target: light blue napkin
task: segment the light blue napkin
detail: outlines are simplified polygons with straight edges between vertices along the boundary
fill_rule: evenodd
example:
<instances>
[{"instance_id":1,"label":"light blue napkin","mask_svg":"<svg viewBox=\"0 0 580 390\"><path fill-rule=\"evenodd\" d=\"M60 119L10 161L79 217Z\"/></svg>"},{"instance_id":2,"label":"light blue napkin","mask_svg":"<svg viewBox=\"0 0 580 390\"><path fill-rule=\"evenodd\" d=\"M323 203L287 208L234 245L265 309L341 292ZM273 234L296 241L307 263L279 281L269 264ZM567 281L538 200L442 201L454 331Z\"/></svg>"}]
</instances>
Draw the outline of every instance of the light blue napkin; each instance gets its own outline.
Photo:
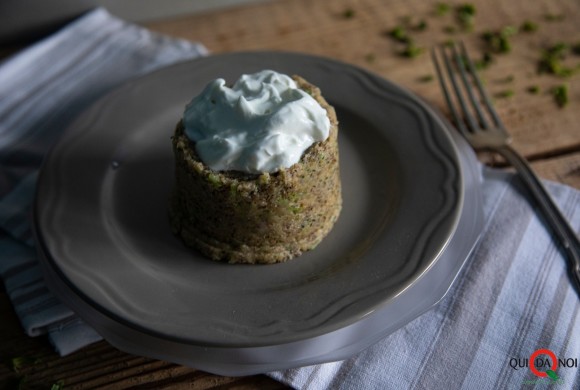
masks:
<instances>
[{"instance_id":1,"label":"light blue napkin","mask_svg":"<svg viewBox=\"0 0 580 390\"><path fill-rule=\"evenodd\" d=\"M483 189L486 224L482 240L448 294L437 306L395 333L349 360L267 374L295 388L315 389L449 389L542 388L556 384L560 388L580 388L580 302L567 277L565 260L530 204L515 175L483 168ZM40 160L72 118L98 97L130 78L170 63L206 54L203 46L158 35L115 18L102 9L97 9L0 66L0 275L26 332L31 336L48 333L58 352L65 355L101 338L55 298L46 288L38 267L30 231L30 207ZM577 232L580 226L580 191L563 185L545 183ZM537 376L531 371L530 356L540 349L551 350L564 365L555 369L558 380ZM543 354L537 362L545 362ZM547 367L538 367L541 374Z\"/></svg>"},{"instance_id":2,"label":"light blue napkin","mask_svg":"<svg viewBox=\"0 0 580 390\"><path fill-rule=\"evenodd\" d=\"M17 314L27 334L34 336L47 333L59 353L65 355L101 338L97 334L51 294L46 288L37 261L31 232L30 215L38 170L44 155L72 119L99 97L132 78L173 63L198 57L208 53L202 45L160 35L121 20L99 8L83 16L61 30L4 62L0 66L0 275Z\"/></svg>"}]
</instances>

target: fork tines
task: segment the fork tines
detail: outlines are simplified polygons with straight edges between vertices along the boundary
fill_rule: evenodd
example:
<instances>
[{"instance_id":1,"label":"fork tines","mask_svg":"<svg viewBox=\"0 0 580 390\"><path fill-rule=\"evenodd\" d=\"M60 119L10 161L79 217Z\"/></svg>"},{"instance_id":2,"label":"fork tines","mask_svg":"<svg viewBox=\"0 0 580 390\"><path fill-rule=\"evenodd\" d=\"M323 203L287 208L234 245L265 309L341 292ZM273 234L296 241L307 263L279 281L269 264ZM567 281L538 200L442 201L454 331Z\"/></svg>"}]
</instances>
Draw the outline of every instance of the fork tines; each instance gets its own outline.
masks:
<instances>
[{"instance_id":1,"label":"fork tines","mask_svg":"<svg viewBox=\"0 0 580 390\"><path fill-rule=\"evenodd\" d=\"M459 130L466 135L481 128L486 129L493 127L503 129L503 125L493 106L492 102L485 90L476 70L473 62L468 55L463 42L434 47L431 52L432 58L445 99L455 123ZM445 74L440 64L439 57L443 59ZM457 104L452 99L451 90L456 98ZM486 109L482 109L482 104Z\"/></svg>"}]
</instances>

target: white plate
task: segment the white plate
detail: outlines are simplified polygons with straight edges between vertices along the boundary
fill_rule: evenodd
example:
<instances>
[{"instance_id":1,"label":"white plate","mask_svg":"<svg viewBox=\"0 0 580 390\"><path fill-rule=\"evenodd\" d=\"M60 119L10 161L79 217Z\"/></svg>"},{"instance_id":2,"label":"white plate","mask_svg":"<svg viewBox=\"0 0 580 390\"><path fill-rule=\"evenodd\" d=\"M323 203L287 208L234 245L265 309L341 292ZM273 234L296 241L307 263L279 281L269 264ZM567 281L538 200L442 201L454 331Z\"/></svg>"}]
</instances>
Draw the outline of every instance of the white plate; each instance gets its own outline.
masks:
<instances>
[{"instance_id":1,"label":"white plate","mask_svg":"<svg viewBox=\"0 0 580 390\"><path fill-rule=\"evenodd\" d=\"M479 236L482 218L478 175L473 154L447 131L444 123L420 100L396 85L356 67L322 58L297 54L260 52L220 55L178 64L133 81L97 102L72 124L45 162L39 180L35 212L36 234L50 288L114 346L132 353L163 359L226 375L244 375L341 359L360 351L429 309L444 296ZM337 109L344 208L335 228L314 251L280 265L231 265L209 261L171 235L167 219L167 198L173 182L173 160L170 137L186 103L211 80L221 76L230 82L247 73L267 68L302 76L322 89L323 95Z\"/></svg>"}]
</instances>

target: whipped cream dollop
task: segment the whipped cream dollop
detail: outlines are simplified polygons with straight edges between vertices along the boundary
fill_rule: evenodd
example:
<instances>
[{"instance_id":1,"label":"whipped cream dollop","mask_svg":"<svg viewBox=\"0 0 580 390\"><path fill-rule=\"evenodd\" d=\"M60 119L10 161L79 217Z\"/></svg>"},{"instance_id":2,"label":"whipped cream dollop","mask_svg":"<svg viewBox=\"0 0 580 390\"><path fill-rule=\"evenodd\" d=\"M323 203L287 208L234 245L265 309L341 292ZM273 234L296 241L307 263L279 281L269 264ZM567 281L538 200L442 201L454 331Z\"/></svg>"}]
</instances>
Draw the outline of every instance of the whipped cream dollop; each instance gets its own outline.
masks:
<instances>
[{"instance_id":1,"label":"whipped cream dollop","mask_svg":"<svg viewBox=\"0 0 580 390\"><path fill-rule=\"evenodd\" d=\"M200 95L196 96L186 107L183 118L185 132L188 138L195 142L196 151L203 162L215 171L233 170L251 173L275 172L282 168L288 168L298 162L306 149L316 142L323 141L329 136L330 124L326 111L313 97L299 88L294 80L288 76L271 70L265 70L252 74L242 75L230 89L226 84L226 80L220 78L209 83Z\"/></svg>"}]
</instances>

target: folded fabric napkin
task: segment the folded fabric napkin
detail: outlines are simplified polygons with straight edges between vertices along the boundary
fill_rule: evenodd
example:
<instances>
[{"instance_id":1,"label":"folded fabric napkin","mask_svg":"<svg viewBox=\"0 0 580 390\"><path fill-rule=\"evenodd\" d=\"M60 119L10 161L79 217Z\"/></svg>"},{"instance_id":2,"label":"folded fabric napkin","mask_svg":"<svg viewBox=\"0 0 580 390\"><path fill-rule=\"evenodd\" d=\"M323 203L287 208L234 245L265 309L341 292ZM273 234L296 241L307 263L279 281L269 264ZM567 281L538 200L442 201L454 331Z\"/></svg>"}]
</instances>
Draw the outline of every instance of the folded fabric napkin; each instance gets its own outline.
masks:
<instances>
[{"instance_id":1,"label":"folded fabric napkin","mask_svg":"<svg viewBox=\"0 0 580 390\"><path fill-rule=\"evenodd\" d=\"M37 261L31 233L30 216L37 175L43 157L71 120L99 97L132 78L173 63L198 57L208 53L202 45L160 35L121 20L98 8L86 14L57 32L0 65L0 275L25 331L32 336L47 333L60 354L65 355L101 338L51 294L44 284Z\"/></svg>"},{"instance_id":2,"label":"folded fabric napkin","mask_svg":"<svg viewBox=\"0 0 580 390\"><path fill-rule=\"evenodd\" d=\"M268 375L293 387L306 389L509 388L548 384L555 379L535 376L530 368L530 356L539 349L550 349L565 365L555 370L559 387L580 389L580 373L577 360L580 353L579 300L567 277L565 259L528 200L515 175L482 167L485 226L481 241L447 295L438 305L393 334L349 360L269 373ZM0 66L0 275L25 330L31 336L47 333L58 352L64 355L101 338L54 297L44 285L38 266L30 232L30 207L40 160L70 120L98 97L130 78L167 64L206 54L203 46L161 36L117 19L101 9L97 9ZM580 191L563 185L545 183L577 231L580 225ZM537 367L543 373L546 367Z\"/></svg>"},{"instance_id":3,"label":"folded fabric napkin","mask_svg":"<svg viewBox=\"0 0 580 390\"><path fill-rule=\"evenodd\" d=\"M349 360L272 373L272 377L296 388L309 389L511 389L557 384L559 388L580 389L580 300L567 276L565 259L530 203L526 192L515 175L484 167L482 186L486 224L480 241L447 295L432 309L378 343ZM580 226L580 192L570 187L548 182L546 186L577 232ZM554 370L558 380L533 375L530 356L539 349L551 350L565 365ZM539 372L545 372L547 355L541 354L536 367Z\"/></svg>"}]
</instances>

